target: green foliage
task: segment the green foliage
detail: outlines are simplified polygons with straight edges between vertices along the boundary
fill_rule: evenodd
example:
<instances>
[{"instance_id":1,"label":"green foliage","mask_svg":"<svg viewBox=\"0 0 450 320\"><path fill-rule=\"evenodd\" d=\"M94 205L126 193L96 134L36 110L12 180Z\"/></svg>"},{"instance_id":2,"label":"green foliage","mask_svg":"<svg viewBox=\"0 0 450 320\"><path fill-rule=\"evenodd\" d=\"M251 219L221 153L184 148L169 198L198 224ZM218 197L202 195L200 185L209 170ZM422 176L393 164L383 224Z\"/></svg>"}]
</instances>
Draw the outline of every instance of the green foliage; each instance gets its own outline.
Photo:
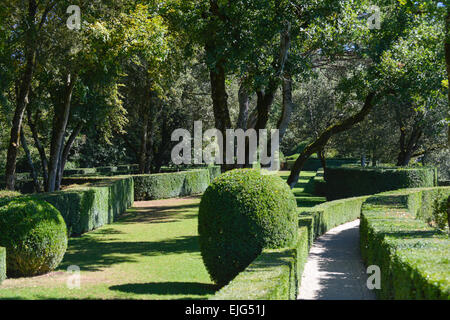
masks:
<instances>
[{"instance_id":1,"label":"green foliage","mask_svg":"<svg viewBox=\"0 0 450 320\"><path fill-rule=\"evenodd\" d=\"M62 260L66 250L68 238L66 225L59 211L49 204L43 201L31 200L19 200L11 202L7 205L0 208L0 244L6 248L7 254L7 270L8 276L13 277L33 276L47 273L55 269Z\"/></svg>"},{"instance_id":2,"label":"green foliage","mask_svg":"<svg viewBox=\"0 0 450 320\"><path fill-rule=\"evenodd\" d=\"M6 278L6 248L2 247L0 247L0 286L2 283Z\"/></svg>"},{"instance_id":3,"label":"green foliage","mask_svg":"<svg viewBox=\"0 0 450 320\"><path fill-rule=\"evenodd\" d=\"M365 195L375 194L386 191L404 188L431 187L436 185L436 168L399 168L395 167L391 168L359 168L329 167L325 173L325 177L327 193L327 199L330 200Z\"/></svg>"},{"instance_id":4,"label":"green foliage","mask_svg":"<svg viewBox=\"0 0 450 320\"><path fill-rule=\"evenodd\" d=\"M308 241L308 231L305 227L298 229L298 238L297 245L290 249L266 249L242 272L226 286L216 293L211 299L214 300L296 300L301 282L301 278L308 254L309 250Z\"/></svg>"},{"instance_id":5,"label":"green foliage","mask_svg":"<svg viewBox=\"0 0 450 320\"><path fill-rule=\"evenodd\" d=\"M146 200L152 200L178 197L182 196L200 194L204 192L210 183L210 170L215 175L217 169L200 169L198 170L194 170L181 172L143 175L134 175L133 178L135 186L135 200L139 201Z\"/></svg>"},{"instance_id":6,"label":"green foliage","mask_svg":"<svg viewBox=\"0 0 450 320\"><path fill-rule=\"evenodd\" d=\"M201 251L204 262L211 276L212 280L221 285L226 284L242 271L260 254L263 249L269 249L289 247L297 240L297 226L296 201L291 191L285 182L277 176L262 174L260 170L244 169L238 169L227 172L216 178L203 195L199 210L199 230Z\"/></svg>"},{"instance_id":7,"label":"green foliage","mask_svg":"<svg viewBox=\"0 0 450 320\"><path fill-rule=\"evenodd\" d=\"M415 219L412 203L418 204L409 198L417 198L418 191L401 191L395 193L380 195L369 198L362 208L360 234L361 232L361 250L364 261L368 265L378 265L381 270L381 290L376 291L380 299L441 299L446 300L450 299L450 262L448 258L450 254L450 240L448 235L441 231L431 227L422 221Z\"/></svg>"}]
</instances>

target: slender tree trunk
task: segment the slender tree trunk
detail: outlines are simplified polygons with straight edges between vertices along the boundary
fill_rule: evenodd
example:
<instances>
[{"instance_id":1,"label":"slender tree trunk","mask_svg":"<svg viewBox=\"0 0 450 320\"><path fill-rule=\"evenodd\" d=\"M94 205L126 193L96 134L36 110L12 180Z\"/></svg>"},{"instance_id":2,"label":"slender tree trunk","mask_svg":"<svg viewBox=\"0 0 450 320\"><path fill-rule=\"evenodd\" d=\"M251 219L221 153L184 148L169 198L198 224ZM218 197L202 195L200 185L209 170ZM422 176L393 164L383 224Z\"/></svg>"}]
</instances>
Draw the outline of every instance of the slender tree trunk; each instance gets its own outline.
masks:
<instances>
[{"instance_id":1,"label":"slender tree trunk","mask_svg":"<svg viewBox=\"0 0 450 320\"><path fill-rule=\"evenodd\" d=\"M14 190L16 166L16 163L19 146L20 133L22 126L23 118L28 102L28 96L31 85L36 55L35 49L32 49L32 52L28 55L25 69L20 88L18 92L19 93L18 97L10 134L10 141L7 153L7 160L5 172L6 176L6 188L9 190Z\"/></svg>"},{"instance_id":2,"label":"slender tree trunk","mask_svg":"<svg viewBox=\"0 0 450 320\"><path fill-rule=\"evenodd\" d=\"M52 140L50 150L50 159L48 173L49 173L48 184L46 189L50 192L55 191L57 186L57 180L61 157L65 134L70 113L71 101L73 90L76 80L76 76L71 77L68 73L64 98L64 102L62 106L55 106L55 115L53 121Z\"/></svg>"},{"instance_id":3,"label":"slender tree trunk","mask_svg":"<svg viewBox=\"0 0 450 320\"><path fill-rule=\"evenodd\" d=\"M34 165L28 145L23 128L22 128L20 132L20 138L22 147L26 155L27 161L29 165L34 187L34 191L37 192L41 192L41 190L38 178L37 172Z\"/></svg>"},{"instance_id":4,"label":"slender tree trunk","mask_svg":"<svg viewBox=\"0 0 450 320\"><path fill-rule=\"evenodd\" d=\"M73 130L66 143L62 152L60 157L60 161L58 171L57 181L55 189L58 190L60 189L63 177L64 177L64 171L70 152L77 137L80 133L83 127L83 123L81 121Z\"/></svg>"},{"instance_id":5,"label":"slender tree trunk","mask_svg":"<svg viewBox=\"0 0 450 320\"><path fill-rule=\"evenodd\" d=\"M329 127L313 142L304 149L296 161L292 169L287 181L288 185L292 188L297 184L301 171L305 163L310 156L314 153L316 153L323 149L331 137L336 134L347 130L351 128L356 124L364 120L367 115L369 114L373 107L373 100L375 93L371 91L366 98L363 108L359 112L344 120L336 124Z\"/></svg>"},{"instance_id":6,"label":"slender tree trunk","mask_svg":"<svg viewBox=\"0 0 450 320\"><path fill-rule=\"evenodd\" d=\"M44 188L48 187L47 186L48 176L48 163L44 147L43 147L38 135L37 129L35 125L37 119L40 113L36 113L36 118L34 122L33 123L31 111L27 109L28 123L28 124L32 133L33 138L35 146L39 152L41 163L43 176Z\"/></svg>"},{"instance_id":7,"label":"slender tree trunk","mask_svg":"<svg viewBox=\"0 0 450 320\"><path fill-rule=\"evenodd\" d=\"M144 174L146 171L147 153L148 133L148 124L149 118L148 111L142 116L144 117L143 121L143 125L141 135L140 147L139 156L139 170L140 174Z\"/></svg>"},{"instance_id":8,"label":"slender tree trunk","mask_svg":"<svg viewBox=\"0 0 450 320\"><path fill-rule=\"evenodd\" d=\"M240 86L238 94L239 106L239 114L237 122L236 127L244 130L244 132L247 128L247 124L249 115L249 93L244 80L242 80Z\"/></svg>"},{"instance_id":9,"label":"slender tree trunk","mask_svg":"<svg viewBox=\"0 0 450 320\"><path fill-rule=\"evenodd\" d=\"M293 108L294 104L292 100L292 79L290 75L286 73L284 77L282 86L283 94L283 102L282 113L278 122L277 127L280 131L279 134L280 144L286 132L290 122Z\"/></svg>"}]
</instances>

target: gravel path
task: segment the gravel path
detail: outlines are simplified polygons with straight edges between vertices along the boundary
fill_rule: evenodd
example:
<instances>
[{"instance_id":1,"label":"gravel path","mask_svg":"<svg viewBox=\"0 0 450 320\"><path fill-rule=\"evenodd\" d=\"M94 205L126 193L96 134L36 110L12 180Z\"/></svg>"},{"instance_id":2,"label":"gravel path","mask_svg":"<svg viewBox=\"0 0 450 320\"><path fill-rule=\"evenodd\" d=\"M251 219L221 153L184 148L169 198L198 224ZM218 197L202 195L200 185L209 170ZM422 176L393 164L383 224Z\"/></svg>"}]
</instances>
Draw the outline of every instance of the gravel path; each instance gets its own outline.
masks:
<instances>
[{"instance_id":1,"label":"gravel path","mask_svg":"<svg viewBox=\"0 0 450 320\"><path fill-rule=\"evenodd\" d=\"M366 285L367 277L366 271L361 259L359 243L359 219L342 225L331 230L322 236L316 239L310 251L302 278L302 283L298 299L349 300L369 300L376 299L374 292L368 289Z\"/></svg>"}]
</instances>

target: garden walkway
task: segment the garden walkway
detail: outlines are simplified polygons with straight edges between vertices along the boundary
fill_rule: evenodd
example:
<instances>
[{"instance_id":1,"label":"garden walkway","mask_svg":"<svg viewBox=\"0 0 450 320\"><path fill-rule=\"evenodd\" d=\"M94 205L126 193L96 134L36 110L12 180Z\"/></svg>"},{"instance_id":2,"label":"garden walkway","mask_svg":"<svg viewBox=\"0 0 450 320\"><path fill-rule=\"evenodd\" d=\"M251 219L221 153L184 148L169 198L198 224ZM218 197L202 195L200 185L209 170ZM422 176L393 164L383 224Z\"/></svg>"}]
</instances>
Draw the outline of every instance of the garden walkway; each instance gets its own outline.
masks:
<instances>
[{"instance_id":1,"label":"garden walkway","mask_svg":"<svg viewBox=\"0 0 450 320\"><path fill-rule=\"evenodd\" d=\"M367 275L360 255L359 238L359 220L344 224L333 229L316 239L310 251L306 265L303 273L299 296L298 299L349 300L369 300L376 299L375 293L366 287Z\"/></svg>"}]
</instances>

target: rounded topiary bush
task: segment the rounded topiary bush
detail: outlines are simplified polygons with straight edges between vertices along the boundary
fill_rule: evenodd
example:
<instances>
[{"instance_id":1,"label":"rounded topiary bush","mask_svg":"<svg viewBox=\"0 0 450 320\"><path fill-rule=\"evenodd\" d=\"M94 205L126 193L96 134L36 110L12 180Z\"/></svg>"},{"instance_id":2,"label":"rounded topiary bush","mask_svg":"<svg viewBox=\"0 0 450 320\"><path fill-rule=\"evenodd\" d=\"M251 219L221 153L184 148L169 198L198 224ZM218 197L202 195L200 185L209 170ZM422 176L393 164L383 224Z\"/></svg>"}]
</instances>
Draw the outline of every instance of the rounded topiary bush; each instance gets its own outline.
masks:
<instances>
[{"instance_id":1,"label":"rounded topiary bush","mask_svg":"<svg viewBox=\"0 0 450 320\"><path fill-rule=\"evenodd\" d=\"M262 174L260 170L244 169L237 169L225 173L215 179L205 192L201 200L199 211L199 223L200 247L203 260L212 280L220 285L225 285L250 264L261 252L265 248L278 248L292 246L297 239L298 221L296 200L288 185L278 176Z\"/></svg>"},{"instance_id":2,"label":"rounded topiary bush","mask_svg":"<svg viewBox=\"0 0 450 320\"><path fill-rule=\"evenodd\" d=\"M41 275L54 270L62 260L67 248L67 227L59 211L47 202L34 200L16 200L0 208L0 246L6 247L7 257L7 275L10 277L17 277Z\"/></svg>"}]
</instances>

